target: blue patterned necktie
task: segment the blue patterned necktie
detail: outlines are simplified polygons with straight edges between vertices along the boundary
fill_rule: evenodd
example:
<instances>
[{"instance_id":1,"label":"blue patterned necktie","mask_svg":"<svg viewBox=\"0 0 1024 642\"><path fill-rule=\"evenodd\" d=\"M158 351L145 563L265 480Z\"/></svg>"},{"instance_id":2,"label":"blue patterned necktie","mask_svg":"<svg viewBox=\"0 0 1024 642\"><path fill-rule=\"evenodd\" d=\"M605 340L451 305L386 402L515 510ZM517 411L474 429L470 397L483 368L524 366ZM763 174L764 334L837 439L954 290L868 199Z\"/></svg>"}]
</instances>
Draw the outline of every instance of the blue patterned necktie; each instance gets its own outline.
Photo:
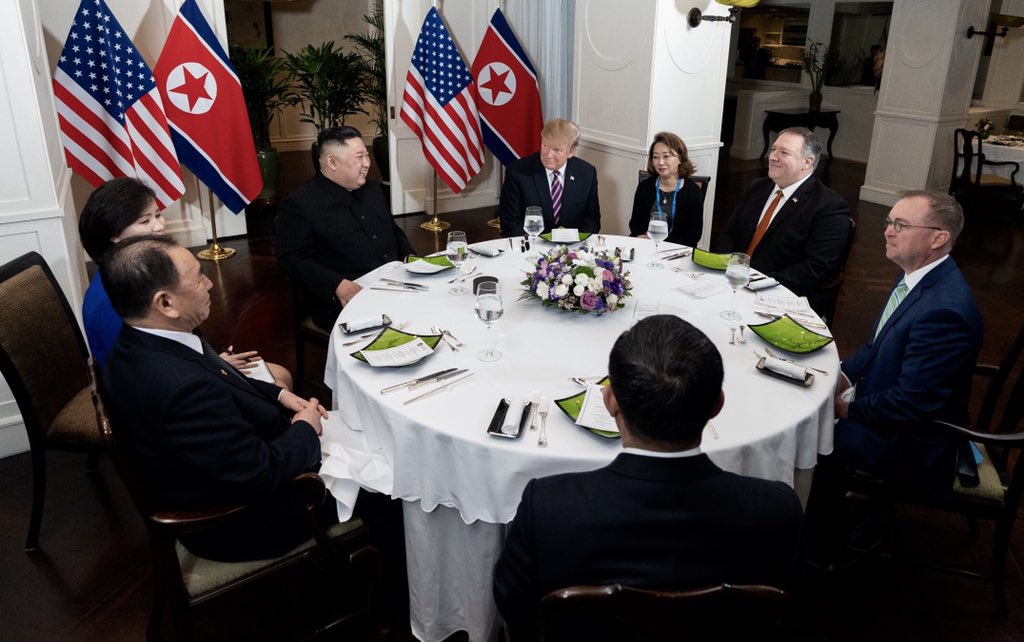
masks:
<instances>
[{"instance_id":1,"label":"blue patterned necktie","mask_svg":"<svg viewBox=\"0 0 1024 642\"><path fill-rule=\"evenodd\" d=\"M874 336L877 337L881 329L893 313L898 307L904 299L909 289L905 282L905 278L902 278L892 292L880 318Z\"/></svg>"},{"instance_id":2,"label":"blue patterned necktie","mask_svg":"<svg viewBox=\"0 0 1024 642\"><path fill-rule=\"evenodd\" d=\"M559 171L555 169L552 173L552 180L550 188L552 202L553 222L556 227L559 223L559 217L561 205L561 199L563 190L559 177Z\"/></svg>"}]
</instances>

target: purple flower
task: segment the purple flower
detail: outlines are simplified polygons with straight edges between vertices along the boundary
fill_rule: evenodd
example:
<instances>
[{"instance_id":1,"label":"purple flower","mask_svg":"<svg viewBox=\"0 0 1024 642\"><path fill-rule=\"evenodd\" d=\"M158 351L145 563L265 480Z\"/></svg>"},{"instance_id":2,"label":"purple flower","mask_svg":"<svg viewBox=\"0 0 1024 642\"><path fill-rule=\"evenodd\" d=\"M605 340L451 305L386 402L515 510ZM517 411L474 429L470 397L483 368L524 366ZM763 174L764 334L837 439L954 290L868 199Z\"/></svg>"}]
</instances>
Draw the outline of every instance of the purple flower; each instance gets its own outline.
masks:
<instances>
[{"instance_id":1,"label":"purple flower","mask_svg":"<svg viewBox=\"0 0 1024 642\"><path fill-rule=\"evenodd\" d=\"M581 297L580 304L583 309L589 310L593 310L597 307L599 300L597 294L588 290L583 293Z\"/></svg>"}]
</instances>

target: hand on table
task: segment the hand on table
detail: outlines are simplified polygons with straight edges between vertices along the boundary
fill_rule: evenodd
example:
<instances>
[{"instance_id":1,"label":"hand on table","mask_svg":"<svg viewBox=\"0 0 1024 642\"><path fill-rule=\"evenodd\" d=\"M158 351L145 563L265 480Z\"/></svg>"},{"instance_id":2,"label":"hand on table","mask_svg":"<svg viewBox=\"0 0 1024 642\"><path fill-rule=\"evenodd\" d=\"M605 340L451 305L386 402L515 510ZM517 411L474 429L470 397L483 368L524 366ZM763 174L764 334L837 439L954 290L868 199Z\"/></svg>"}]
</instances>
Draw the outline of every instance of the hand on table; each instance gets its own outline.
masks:
<instances>
[{"instance_id":1,"label":"hand on table","mask_svg":"<svg viewBox=\"0 0 1024 642\"><path fill-rule=\"evenodd\" d=\"M335 293L337 299L343 306L347 305L352 298L362 290L362 287L356 283L347 279L343 279L336 288Z\"/></svg>"}]
</instances>

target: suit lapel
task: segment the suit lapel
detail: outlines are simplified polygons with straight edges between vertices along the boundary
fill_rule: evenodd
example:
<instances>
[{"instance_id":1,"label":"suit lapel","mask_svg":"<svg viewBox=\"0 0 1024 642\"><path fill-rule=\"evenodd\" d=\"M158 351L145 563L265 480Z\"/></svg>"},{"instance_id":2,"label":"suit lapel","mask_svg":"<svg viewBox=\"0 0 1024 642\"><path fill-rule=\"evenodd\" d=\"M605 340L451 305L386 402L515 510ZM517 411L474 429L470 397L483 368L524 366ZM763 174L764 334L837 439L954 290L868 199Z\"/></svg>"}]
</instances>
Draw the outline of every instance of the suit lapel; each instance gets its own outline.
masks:
<instances>
[{"instance_id":1,"label":"suit lapel","mask_svg":"<svg viewBox=\"0 0 1024 642\"><path fill-rule=\"evenodd\" d=\"M873 351L877 349L886 335L927 291L931 287L948 273L953 264L952 258L948 258L933 269L911 290L900 304L892 313L874 340L872 346ZM893 290L904 276L902 273L893 285Z\"/></svg>"}]
</instances>

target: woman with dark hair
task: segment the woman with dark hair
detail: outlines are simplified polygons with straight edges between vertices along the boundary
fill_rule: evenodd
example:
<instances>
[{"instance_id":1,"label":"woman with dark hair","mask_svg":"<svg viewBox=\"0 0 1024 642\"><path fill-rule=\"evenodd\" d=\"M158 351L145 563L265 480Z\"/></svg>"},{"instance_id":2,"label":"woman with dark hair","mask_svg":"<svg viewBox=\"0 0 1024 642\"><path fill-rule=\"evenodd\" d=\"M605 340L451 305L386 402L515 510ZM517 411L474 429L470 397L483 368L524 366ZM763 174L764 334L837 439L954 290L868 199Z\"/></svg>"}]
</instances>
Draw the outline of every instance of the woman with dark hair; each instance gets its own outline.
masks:
<instances>
[{"instance_id":1,"label":"woman with dark hair","mask_svg":"<svg viewBox=\"0 0 1024 642\"><path fill-rule=\"evenodd\" d=\"M632 213L629 224L630 235L645 238L652 211L656 210L666 213L669 224L669 235L667 241L693 247L700 241L703 228L703 196L700 186L692 180L687 180L696 171L693 163L689 160L687 148L679 137L669 132L661 132L656 135L649 149L647 172L652 175L640 182L635 193Z\"/></svg>"},{"instance_id":2,"label":"woman with dark hair","mask_svg":"<svg viewBox=\"0 0 1024 642\"><path fill-rule=\"evenodd\" d=\"M112 247L121 240L147 234L163 234L165 228L163 216L157 204L154 191L136 178L117 178L104 183L91 194L82 211L79 221L79 233L82 244L89 256L99 265ZM97 270L86 291L83 300L83 321L90 350L98 366L102 367L117 340L124 321L113 308ZM243 373L258 367L259 356L256 351L242 352L224 352L219 356ZM293 380L287 369L277 364L265 362L277 385L291 390Z\"/></svg>"}]
</instances>

